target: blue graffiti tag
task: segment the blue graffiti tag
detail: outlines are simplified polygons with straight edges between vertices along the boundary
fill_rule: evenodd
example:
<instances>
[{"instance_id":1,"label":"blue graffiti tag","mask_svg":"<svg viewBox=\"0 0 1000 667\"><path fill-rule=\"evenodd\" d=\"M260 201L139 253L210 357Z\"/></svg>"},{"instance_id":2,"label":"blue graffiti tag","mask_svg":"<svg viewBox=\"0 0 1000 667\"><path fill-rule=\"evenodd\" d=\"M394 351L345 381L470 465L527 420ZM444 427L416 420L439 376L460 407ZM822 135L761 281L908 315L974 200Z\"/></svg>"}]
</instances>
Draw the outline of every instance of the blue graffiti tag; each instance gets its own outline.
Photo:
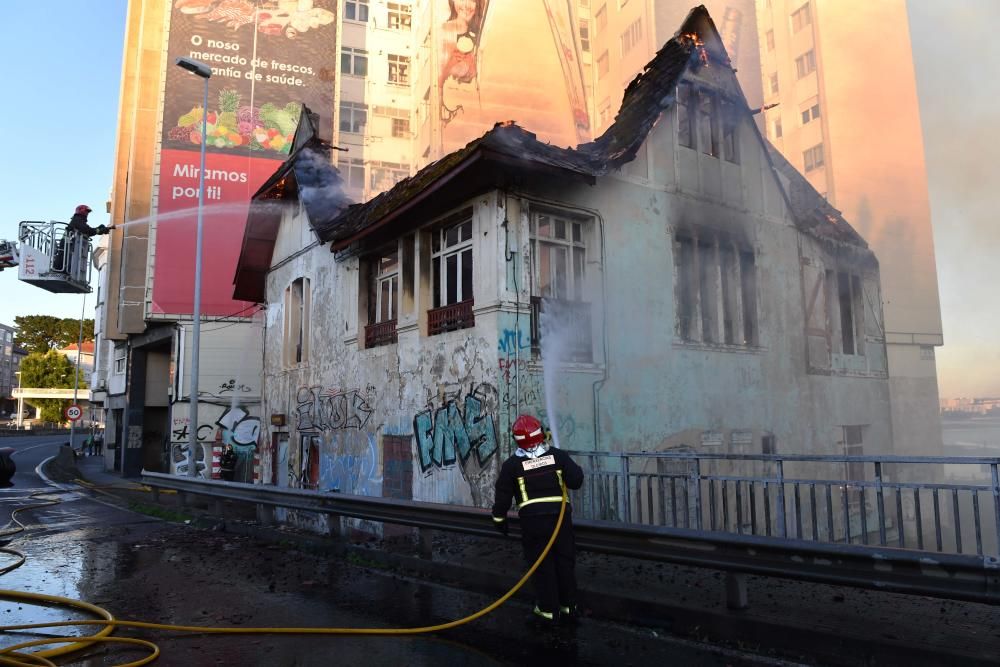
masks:
<instances>
[{"instance_id":1,"label":"blue graffiti tag","mask_svg":"<svg viewBox=\"0 0 1000 667\"><path fill-rule=\"evenodd\" d=\"M434 412L427 410L417 414L413 419L421 468L425 472L433 466L440 467L454 464L458 455L464 464L474 448L480 466L498 451L494 416L484 411L484 401L469 393L464 399L464 416L459 409L457 402L452 400Z\"/></svg>"},{"instance_id":2,"label":"blue graffiti tag","mask_svg":"<svg viewBox=\"0 0 1000 667\"><path fill-rule=\"evenodd\" d=\"M516 350L524 350L532 348L530 338L525 340L524 332L519 328L517 329L505 329L501 331L501 335L498 341L498 349L501 354L512 353Z\"/></svg>"}]
</instances>

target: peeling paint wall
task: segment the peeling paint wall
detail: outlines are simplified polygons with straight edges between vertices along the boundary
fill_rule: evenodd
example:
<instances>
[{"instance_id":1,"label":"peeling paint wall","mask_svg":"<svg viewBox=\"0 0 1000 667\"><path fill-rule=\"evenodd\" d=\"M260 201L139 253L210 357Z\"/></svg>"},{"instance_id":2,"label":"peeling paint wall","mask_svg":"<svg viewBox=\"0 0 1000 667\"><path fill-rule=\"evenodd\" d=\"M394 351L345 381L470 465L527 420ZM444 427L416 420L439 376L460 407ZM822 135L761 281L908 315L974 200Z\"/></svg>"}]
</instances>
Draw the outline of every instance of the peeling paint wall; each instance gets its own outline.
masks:
<instances>
[{"instance_id":1,"label":"peeling paint wall","mask_svg":"<svg viewBox=\"0 0 1000 667\"><path fill-rule=\"evenodd\" d=\"M535 412L557 432L560 446L572 450L651 451L682 447L705 452L760 453L766 442L780 453L844 453L843 426L863 426L865 454L892 452L877 264L867 251L822 244L796 229L749 116L741 127L738 165L674 145L675 118L672 112L663 115L636 159L619 173L599 178L595 186L537 179L517 192L491 192L471 199L474 266L475 326L432 336L426 335L428 236L416 228L435 221L418 221L398 243L404 271L395 343L365 349L365 256L334 257L327 247L314 247L296 256L291 249L303 228L302 219L286 218L276 245L289 249L268 276L262 416L284 415L285 426L270 426L264 459L282 464L265 466L264 483L400 498L400 488L386 489L385 439L393 441L393 480L409 479L411 499L489 507L497 466L511 451L508 428L518 413ZM750 343L691 342L678 335L675 248L678 231L724 236L754 255L754 282L742 298L756 305ZM538 211L562 213L581 221L586 257L581 298L590 305L573 330L590 341L590 357L548 368L532 342L529 219ZM870 303L859 334L859 354L845 355L810 347L806 287L811 270L823 271L852 270ZM303 276L310 281L309 359L283 366L284 290ZM410 442L410 476L398 474L398 442ZM276 452L274 443L287 436L287 455Z\"/></svg>"}]
</instances>

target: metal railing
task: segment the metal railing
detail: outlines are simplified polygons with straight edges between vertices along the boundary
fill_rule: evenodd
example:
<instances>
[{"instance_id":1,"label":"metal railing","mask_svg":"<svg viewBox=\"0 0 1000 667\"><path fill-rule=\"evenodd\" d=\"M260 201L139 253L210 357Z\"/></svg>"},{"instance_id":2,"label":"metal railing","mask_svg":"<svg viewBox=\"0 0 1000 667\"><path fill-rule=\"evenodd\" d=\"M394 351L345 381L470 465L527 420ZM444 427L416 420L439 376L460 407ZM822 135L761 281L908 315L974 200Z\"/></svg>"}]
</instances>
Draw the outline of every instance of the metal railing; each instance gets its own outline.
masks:
<instances>
[{"instance_id":1,"label":"metal railing","mask_svg":"<svg viewBox=\"0 0 1000 667\"><path fill-rule=\"evenodd\" d=\"M369 348L377 346L396 343L398 339L396 326L398 321L394 319L385 322L370 324L365 327L365 347Z\"/></svg>"},{"instance_id":2,"label":"metal railing","mask_svg":"<svg viewBox=\"0 0 1000 667\"><path fill-rule=\"evenodd\" d=\"M818 544L805 540L773 538L573 518L576 546L592 552L736 572L960 600L1000 604L1000 571L995 557L943 553L930 559L924 554L899 549L843 544ZM459 506L200 479L142 471L142 481L156 492L164 488L179 492L183 503L193 494L215 500L256 504L259 517L270 522L275 507L322 514L497 538L488 510ZM511 535L519 535L518 520L512 517Z\"/></svg>"},{"instance_id":3,"label":"metal railing","mask_svg":"<svg viewBox=\"0 0 1000 667\"><path fill-rule=\"evenodd\" d=\"M86 284L90 282L90 242L89 237L69 228L65 223L49 222L21 221L18 236L22 244L42 252L49 258L49 272L63 274L75 283Z\"/></svg>"},{"instance_id":4,"label":"metal railing","mask_svg":"<svg viewBox=\"0 0 1000 667\"><path fill-rule=\"evenodd\" d=\"M889 546L926 552L989 555L1000 555L1000 458L864 456L794 456L682 453L618 453L570 452L586 470L585 486L573 495L577 516L628 523L829 543Z\"/></svg>"},{"instance_id":5,"label":"metal railing","mask_svg":"<svg viewBox=\"0 0 1000 667\"><path fill-rule=\"evenodd\" d=\"M428 314L428 330L430 335L471 327L475 324L473 309L474 301L470 299L464 301L430 310Z\"/></svg>"}]
</instances>

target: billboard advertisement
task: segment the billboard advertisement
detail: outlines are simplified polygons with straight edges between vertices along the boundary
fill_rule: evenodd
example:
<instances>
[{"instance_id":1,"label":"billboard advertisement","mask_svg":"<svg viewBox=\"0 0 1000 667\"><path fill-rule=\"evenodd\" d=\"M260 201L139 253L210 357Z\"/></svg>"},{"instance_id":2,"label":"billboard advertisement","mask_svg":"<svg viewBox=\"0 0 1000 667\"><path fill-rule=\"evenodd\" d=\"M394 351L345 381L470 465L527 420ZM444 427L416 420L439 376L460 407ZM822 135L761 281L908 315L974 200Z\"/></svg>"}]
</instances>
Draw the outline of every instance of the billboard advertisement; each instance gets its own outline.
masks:
<instances>
[{"instance_id":1,"label":"billboard advertisement","mask_svg":"<svg viewBox=\"0 0 1000 667\"><path fill-rule=\"evenodd\" d=\"M252 304L232 300L233 278L241 246L249 198L288 155L303 103L320 116L320 136L331 140L334 91L338 62L335 46L337 0L172 0L162 117L161 151L150 313L188 316L193 310L195 238L200 176L200 153L203 142L206 148L205 193L203 218L202 315L218 316L237 314ZM173 64L178 57L187 57L211 66L207 108L203 108L205 80Z\"/></svg>"},{"instance_id":2,"label":"billboard advertisement","mask_svg":"<svg viewBox=\"0 0 1000 667\"><path fill-rule=\"evenodd\" d=\"M575 28L579 21L573 0L539 0L531 2L503 2L499 0L434 0L438 61L437 81L443 153L451 152L480 136L498 121L513 120L545 141L562 146L574 146L592 139L586 96L580 46Z\"/></svg>"}]
</instances>

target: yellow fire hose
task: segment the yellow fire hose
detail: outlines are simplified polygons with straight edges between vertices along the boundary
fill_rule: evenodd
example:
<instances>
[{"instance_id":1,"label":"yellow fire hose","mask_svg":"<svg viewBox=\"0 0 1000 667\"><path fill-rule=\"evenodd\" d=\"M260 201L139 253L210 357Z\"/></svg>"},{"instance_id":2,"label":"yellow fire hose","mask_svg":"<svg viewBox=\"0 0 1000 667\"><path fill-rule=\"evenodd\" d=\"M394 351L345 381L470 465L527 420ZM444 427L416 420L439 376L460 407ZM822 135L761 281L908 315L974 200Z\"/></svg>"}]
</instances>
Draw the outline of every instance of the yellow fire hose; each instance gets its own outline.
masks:
<instances>
[{"instance_id":1,"label":"yellow fire hose","mask_svg":"<svg viewBox=\"0 0 1000 667\"><path fill-rule=\"evenodd\" d=\"M69 626L100 626L101 630L92 635L82 636L49 637L25 642L0 649L0 665L11 665L17 667L56 666L49 658L67 655L90 647L98 643L115 643L140 645L149 649L151 653L143 658L117 667L139 667L155 661L160 653L159 647L150 641L133 638L109 636L115 627L125 627L180 632L193 632L207 634L226 634L378 635L396 636L425 634L450 629L473 621L497 609L523 587L549 553L557 537L563 521L568 500L565 486L563 486L560 510L554 531L539 557L511 589L488 606L463 618L438 625L408 628L324 628L292 627L212 627L164 624L138 621L116 620L109 611L95 605L70 598L18 591L0 589L0 599L20 600L29 603L55 604L77 608L101 617L101 620L71 620L43 623L0 625L0 632L18 631ZM46 502L19 508L10 515L19 528L0 536L12 535L24 531L24 525L16 519L16 513L60 503L59 499L45 498ZM20 559L15 564L0 568L0 575L15 569L25 561L25 556L12 549L0 548L0 552L10 554ZM31 652L23 652L32 647L52 644L67 644L60 647ZM28 497L48 495L52 492L40 492Z\"/></svg>"}]
</instances>

